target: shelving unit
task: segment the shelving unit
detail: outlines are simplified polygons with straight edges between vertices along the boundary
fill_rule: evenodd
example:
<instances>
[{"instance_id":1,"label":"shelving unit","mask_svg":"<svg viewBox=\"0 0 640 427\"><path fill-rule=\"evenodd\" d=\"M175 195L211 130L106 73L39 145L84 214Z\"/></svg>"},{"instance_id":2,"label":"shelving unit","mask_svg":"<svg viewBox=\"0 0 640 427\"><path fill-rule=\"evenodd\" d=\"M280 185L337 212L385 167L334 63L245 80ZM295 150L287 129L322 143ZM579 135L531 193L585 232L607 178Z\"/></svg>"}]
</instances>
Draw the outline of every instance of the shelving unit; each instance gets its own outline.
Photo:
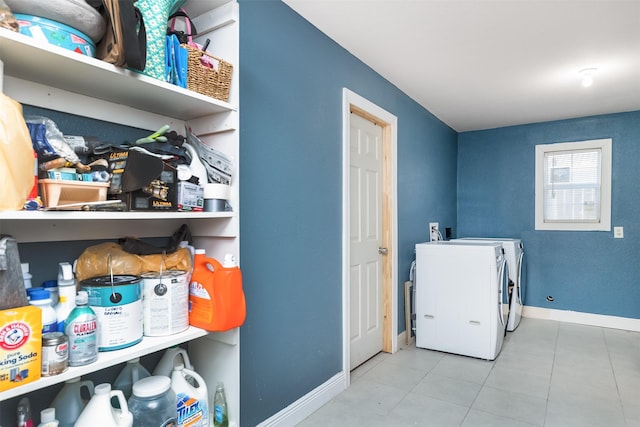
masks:
<instances>
[{"instance_id":1,"label":"shelving unit","mask_svg":"<svg viewBox=\"0 0 640 427\"><path fill-rule=\"evenodd\" d=\"M185 332L165 337L146 337L139 343L134 346L120 350L107 352L100 352L98 360L94 363L78 367L69 367L68 370L58 375L43 377L38 381L26 384L0 393L0 400L5 400L14 397L53 385L112 366L122 363L136 357L141 357L147 354L164 349L171 346L181 344L200 337L207 335L206 331L194 327L190 327Z\"/></svg>"},{"instance_id":2,"label":"shelving unit","mask_svg":"<svg viewBox=\"0 0 640 427\"><path fill-rule=\"evenodd\" d=\"M184 6L199 30L199 41L211 38L212 53L232 63L234 68L229 102L220 101L65 49L43 44L29 37L0 28L0 59L4 64L4 93L21 103L152 131L166 124L179 131L186 125L204 142L224 152L234 159L230 204L234 212L104 212L8 211L0 212L0 233L13 235L21 243L51 244L55 242L119 238L125 236L148 237L164 237L184 223L188 224L197 247L206 249L208 257L221 258L226 253L232 253L239 262L239 134L238 123L239 29L238 6L235 0L216 0L208 1L188 0ZM70 368L62 374L41 379L0 393L0 413L10 410L2 405L3 401L43 390L72 378L89 374L180 344L187 344L191 362L206 382L209 390L214 390L218 381L224 382L228 401L230 425L239 425L239 329L218 333L209 333L193 326L181 333L163 337L144 337L142 342L122 350L100 353L98 361L82 367Z\"/></svg>"}]
</instances>

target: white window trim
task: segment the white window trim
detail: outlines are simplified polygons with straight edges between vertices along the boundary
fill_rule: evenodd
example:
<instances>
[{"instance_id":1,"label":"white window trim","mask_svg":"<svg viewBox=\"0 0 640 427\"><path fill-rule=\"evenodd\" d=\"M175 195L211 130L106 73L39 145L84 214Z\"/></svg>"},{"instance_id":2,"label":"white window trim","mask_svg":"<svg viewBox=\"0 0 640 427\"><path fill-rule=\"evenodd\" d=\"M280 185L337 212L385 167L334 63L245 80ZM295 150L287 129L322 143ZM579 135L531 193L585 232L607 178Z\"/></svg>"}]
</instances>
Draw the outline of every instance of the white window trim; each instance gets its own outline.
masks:
<instances>
[{"instance_id":1,"label":"white window trim","mask_svg":"<svg viewBox=\"0 0 640 427\"><path fill-rule=\"evenodd\" d=\"M606 139L535 145L535 230L543 230L584 231L611 231L611 204L612 138ZM600 222L544 222L544 155L549 152L594 149L601 149L601 198L600 203L601 209Z\"/></svg>"}]
</instances>

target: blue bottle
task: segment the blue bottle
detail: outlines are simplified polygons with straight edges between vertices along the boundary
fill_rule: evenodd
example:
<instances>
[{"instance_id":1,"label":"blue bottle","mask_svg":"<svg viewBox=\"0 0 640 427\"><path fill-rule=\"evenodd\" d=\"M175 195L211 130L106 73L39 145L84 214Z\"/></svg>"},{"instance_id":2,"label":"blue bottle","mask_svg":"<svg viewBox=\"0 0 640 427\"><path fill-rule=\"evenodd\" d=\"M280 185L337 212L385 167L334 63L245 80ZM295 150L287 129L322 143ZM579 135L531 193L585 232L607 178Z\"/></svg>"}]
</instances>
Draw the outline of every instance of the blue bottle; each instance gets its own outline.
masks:
<instances>
[{"instance_id":1,"label":"blue bottle","mask_svg":"<svg viewBox=\"0 0 640 427\"><path fill-rule=\"evenodd\" d=\"M85 291L78 291L76 298L76 306L70 313L65 322L65 333L68 337L69 345L69 357L68 362L69 366L82 366L96 361L98 357L98 350L97 339L98 325L96 313L88 305L88 293Z\"/></svg>"}]
</instances>

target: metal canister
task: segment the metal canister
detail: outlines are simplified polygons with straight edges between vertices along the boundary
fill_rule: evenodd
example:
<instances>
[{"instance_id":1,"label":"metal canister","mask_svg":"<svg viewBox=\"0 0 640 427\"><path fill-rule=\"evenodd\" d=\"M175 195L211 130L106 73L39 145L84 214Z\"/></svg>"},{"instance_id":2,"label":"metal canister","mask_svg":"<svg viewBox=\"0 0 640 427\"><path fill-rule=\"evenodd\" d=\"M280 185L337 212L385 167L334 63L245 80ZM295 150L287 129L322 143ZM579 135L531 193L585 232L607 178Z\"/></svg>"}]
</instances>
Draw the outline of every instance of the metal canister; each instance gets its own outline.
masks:
<instances>
[{"instance_id":1,"label":"metal canister","mask_svg":"<svg viewBox=\"0 0 640 427\"><path fill-rule=\"evenodd\" d=\"M190 275L187 271L169 270L161 273L151 272L142 274L143 314L143 332L145 336L163 336L178 333L187 329L189 325L188 313L189 281Z\"/></svg>"},{"instance_id":2,"label":"metal canister","mask_svg":"<svg viewBox=\"0 0 640 427\"><path fill-rule=\"evenodd\" d=\"M42 334L42 367L41 372L42 376L52 376L62 373L68 369L68 338L63 332L50 332Z\"/></svg>"},{"instance_id":3,"label":"metal canister","mask_svg":"<svg viewBox=\"0 0 640 427\"><path fill-rule=\"evenodd\" d=\"M82 289L88 292L88 303L96 314L98 323L98 350L102 352L122 349L136 344L142 340L143 334L142 324L143 320L141 292L141 280L139 276L131 275L115 275L113 276L102 276L84 280L81 283Z\"/></svg>"}]
</instances>

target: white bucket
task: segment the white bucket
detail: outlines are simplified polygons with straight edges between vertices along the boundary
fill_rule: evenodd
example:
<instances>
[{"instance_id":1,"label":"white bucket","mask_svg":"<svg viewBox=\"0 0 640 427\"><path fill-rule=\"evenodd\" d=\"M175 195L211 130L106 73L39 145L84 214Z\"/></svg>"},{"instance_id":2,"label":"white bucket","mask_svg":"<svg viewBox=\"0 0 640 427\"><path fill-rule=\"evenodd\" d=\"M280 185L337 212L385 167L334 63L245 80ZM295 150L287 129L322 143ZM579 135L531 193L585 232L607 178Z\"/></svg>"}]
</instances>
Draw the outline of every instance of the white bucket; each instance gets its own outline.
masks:
<instances>
[{"instance_id":1,"label":"white bucket","mask_svg":"<svg viewBox=\"0 0 640 427\"><path fill-rule=\"evenodd\" d=\"M189 327L188 309L189 287L189 276L188 272L176 270L168 270L160 274L155 272L142 274L143 330L144 336L163 336L175 334L185 330Z\"/></svg>"}]
</instances>

